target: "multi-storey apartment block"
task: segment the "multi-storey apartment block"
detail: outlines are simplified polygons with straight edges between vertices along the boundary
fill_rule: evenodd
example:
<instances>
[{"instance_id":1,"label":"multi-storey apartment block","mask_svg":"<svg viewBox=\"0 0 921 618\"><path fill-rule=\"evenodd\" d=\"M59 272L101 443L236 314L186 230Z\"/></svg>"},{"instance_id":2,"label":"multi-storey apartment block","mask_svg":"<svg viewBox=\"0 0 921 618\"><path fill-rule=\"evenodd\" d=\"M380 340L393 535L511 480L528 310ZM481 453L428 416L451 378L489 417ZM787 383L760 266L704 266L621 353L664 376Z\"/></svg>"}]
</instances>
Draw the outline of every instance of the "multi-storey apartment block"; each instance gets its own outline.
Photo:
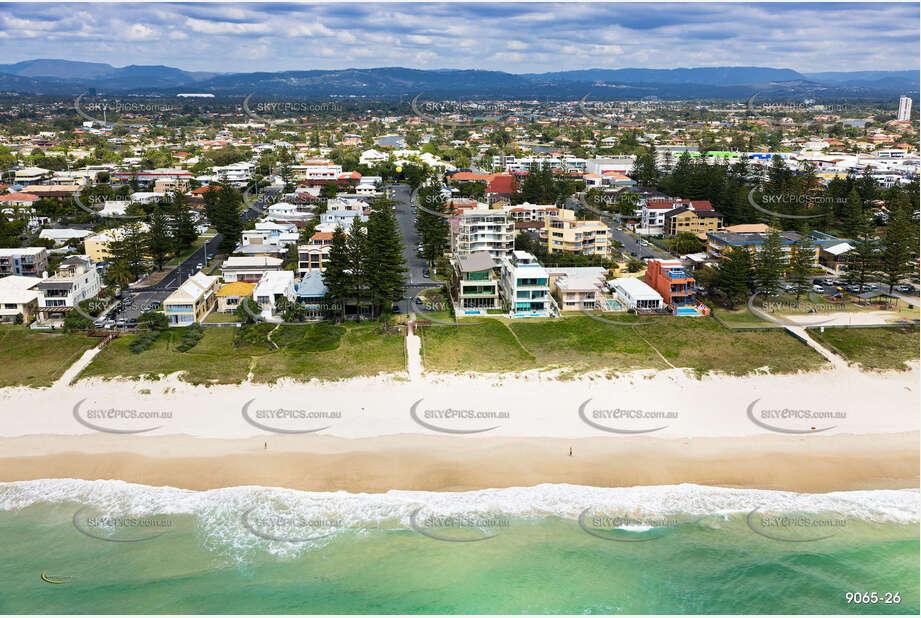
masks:
<instances>
[{"instance_id":1,"label":"multi-storey apartment block","mask_svg":"<svg viewBox=\"0 0 921 618\"><path fill-rule=\"evenodd\" d=\"M497 260L509 255L513 251L515 230L514 222L509 219L505 212L498 210L479 209L462 211L458 216L452 218L452 252L458 255L469 255L476 252L485 251Z\"/></svg>"},{"instance_id":2,"label":"multi-storey apartment block","mask_svg":"<svg viewBox=\"0 0 921 618\"><path fill-rule=\"evenodd\" d=\"M14 275L32 277L39 277L48 269L48 250L43 247L26 247L24 248L0 248L0 277Z\"/></svg>"},{"instance_id":3,"label":"multi-storey apartment block","mask_svg":"<svg viewBox=\"0 0 921 618\"><path fill-rule=\"evenodd\" d=\"M501 271L500 288L502 297L511 317L554 317L559 311L549 289L549 274L532 254L522 251L514 251L509 255L501 258Z\"/></svg>"}]
</instances>

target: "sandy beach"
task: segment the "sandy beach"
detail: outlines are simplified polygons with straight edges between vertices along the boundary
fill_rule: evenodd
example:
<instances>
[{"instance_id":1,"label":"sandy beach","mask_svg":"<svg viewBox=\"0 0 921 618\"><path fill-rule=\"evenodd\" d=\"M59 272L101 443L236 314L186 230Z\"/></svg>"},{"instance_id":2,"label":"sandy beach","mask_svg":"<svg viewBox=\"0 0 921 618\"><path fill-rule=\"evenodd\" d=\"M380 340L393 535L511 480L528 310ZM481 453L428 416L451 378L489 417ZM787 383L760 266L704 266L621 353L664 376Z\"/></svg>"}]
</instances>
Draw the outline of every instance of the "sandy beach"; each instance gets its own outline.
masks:
<instances>
[{"instance_id":1,"label":"sandy beach","mask_svg":"<svg viewBox=\"0 0 921 618\"><path fill-rule=\"evenodd\" d=\"M49 478L116 479L145 484L204 489L241 485L267 485L309 490L385 491L391 489L460 490L567 482L602 487L683 483L816 492L837 490L918 487L919 439L918 364L908 372L869 373L847 368L808 374L692 377L680 371L638 372L617 377L559 381L537 373L514 376L427 376L410 381L396 375L335 382L290 382L273 385L191 386L173 376L157 381L92 380L44 389L10 388L1 390L0 482Z\"/></svg>"}]
</instances>

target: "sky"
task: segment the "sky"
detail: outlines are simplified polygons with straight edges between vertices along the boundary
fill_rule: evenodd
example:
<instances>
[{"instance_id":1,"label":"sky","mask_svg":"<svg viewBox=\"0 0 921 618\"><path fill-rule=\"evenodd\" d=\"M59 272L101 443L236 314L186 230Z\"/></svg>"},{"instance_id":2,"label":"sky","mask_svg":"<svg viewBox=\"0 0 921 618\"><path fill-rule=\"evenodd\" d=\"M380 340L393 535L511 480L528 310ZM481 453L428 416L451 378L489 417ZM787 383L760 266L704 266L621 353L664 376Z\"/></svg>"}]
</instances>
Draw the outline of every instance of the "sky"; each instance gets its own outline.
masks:
<instances>
[{"instance_id":1,"label":"sky","mask_svg":"<svg viewBox=\"0 0 921 618\"><path fill-rule=\"evenodd\" d=\"M814 4L646 3L610 4L554 3L444 3L406 4L332 3L324 4L148 3L126 4L42 3L0 4L0 64L44 57L107 63L118 67L132 64L172 66L187 70L233 72L358 68L397 66L424 69L481 69L523 73L592 68L669 68L703 66L765 66L794 69L802 72L919 69L919 3L907 3Z\"/></svg>"}]
</instances>

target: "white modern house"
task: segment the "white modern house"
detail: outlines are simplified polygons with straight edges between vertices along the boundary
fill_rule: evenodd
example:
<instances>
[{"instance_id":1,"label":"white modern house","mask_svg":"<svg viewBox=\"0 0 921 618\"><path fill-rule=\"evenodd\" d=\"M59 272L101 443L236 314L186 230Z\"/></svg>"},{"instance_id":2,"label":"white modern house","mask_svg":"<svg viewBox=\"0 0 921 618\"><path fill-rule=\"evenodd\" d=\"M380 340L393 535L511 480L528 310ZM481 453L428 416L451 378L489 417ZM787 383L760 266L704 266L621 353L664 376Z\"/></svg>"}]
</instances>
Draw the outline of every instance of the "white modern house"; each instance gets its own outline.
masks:
<instances>
[{"instance_id":1,"label":"white modern house","mask_svg":"<svg viewBox=\"0 0 921 618\"><path fill-rule=\"evenodd\" d=\"M553 317L558 314L558 309L549 289L549 275L547 271L532 254L522 251L513 251L510 255L500 258L501 273L500 290L503 300L509 311L509 317Z\"/></svg>"},{"instance_id":2,"label":"white modern house","mask_svg":"<svg viewBox=\"0 0 921 618\"><path fill-rule=\"evenodd\" d=\"M627 277L624 277L613 280L613 285L615 292L619 299L628 309L643 310L657 310L663 307L663 298L657 291L643 281L637 278Z\"/></svg>"},{"instance_id":3,"label":"white modern house","mask_svg":"<svg viewBox=\"0 0 921 618\"><path fill-rule=\"evenodd\" d=\"M169 321L169 326L188 326L196 322L202 322L215 307L217 303L217 295L220 285L218 277L206 275L200 271L186 280L172 293L163 302L163 310Z\"/></svg>"},{"instance_id":4,"label":"white modern house","mask_svg":"<svg viewBox=\"0 0 921 618\"><path fill-rule=\"evenodd\" d=\"M64 315L80 302L98 296L102 286L100 276L92 260L87 255L73 255L63 260L58 266L56 271L52 276L43 278L36 288L39 292L38 309L40 320L45 321L52 321L63 320Z\"/></svg>"},{"instance_id":5,"label":"white modern house","mask_svg":"<svg viewBox=\"0 0 921 618\"><path fill-rule=\"evenodd\" d=\"M276 312L277 304L282 297L293 302L297 295L294 280L294 272L286 270L265 272L253 291L253 298L261 307L263 317L268 319Z\"/></svg>"}]
</instances>

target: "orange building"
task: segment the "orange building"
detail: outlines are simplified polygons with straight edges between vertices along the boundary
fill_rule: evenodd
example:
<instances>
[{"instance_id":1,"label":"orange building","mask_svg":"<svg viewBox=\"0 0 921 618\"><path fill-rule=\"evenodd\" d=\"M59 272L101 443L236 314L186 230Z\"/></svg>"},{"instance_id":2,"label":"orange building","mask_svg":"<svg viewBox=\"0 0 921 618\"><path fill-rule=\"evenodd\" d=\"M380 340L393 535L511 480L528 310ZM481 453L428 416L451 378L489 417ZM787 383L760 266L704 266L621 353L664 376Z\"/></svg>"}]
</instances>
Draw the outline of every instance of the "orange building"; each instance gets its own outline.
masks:
<instances>
[{"instance_id":1,"label":"orange building","mask_svg":"<svg viewBox=\"0 0 921 618\"><path fill-rule=\"evenodd\" d=\"M674 309L697 307L696 292L696 283L693 277L686 273L681 262L677 260L649 260L645 276L645 282L662 296L666 304Z\"/></svg>"}]
</instances>

